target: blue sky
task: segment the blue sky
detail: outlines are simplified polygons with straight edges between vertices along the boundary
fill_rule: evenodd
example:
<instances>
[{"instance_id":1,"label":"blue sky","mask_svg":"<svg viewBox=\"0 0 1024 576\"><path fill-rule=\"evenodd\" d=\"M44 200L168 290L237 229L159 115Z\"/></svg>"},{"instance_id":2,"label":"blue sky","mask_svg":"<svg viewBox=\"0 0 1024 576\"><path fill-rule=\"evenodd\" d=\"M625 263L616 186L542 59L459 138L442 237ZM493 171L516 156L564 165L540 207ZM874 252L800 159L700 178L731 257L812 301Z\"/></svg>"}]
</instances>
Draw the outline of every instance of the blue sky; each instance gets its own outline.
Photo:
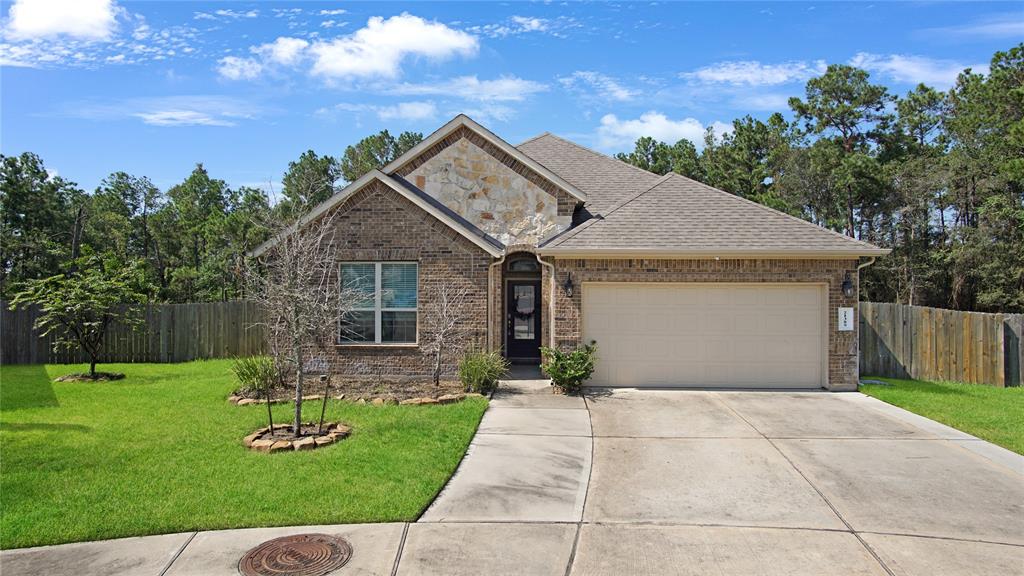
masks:
<instances>
[{"instance_id":1,"label":"blue sky","mask_svg":"<svg viewBox=\"0 0 1024 576\"><path fill-rule=\"evenodd\" d=\"M830 63L855 63L871 71L873 79L902 94L919 81L946 89L964 66L983 70L994 51L1007 49L1024 38L1024 11L1019 3L798 3L562 3L114 2L110 0L22 0L0 2L0 150L4 155L32 151L42 156L48 168L90 190L112 170L147 176L164 189L184 179L197 161L232 185L277 186L288 163L306 149L339 156L346 145L381 129L429 132L459 112L465 112L513 144L547 130L606 152L628 150L636 137L645 133L669 141L700 138L706 126L723 126L736 117L786 111L786 97L802 94L804 83Z\"/></svg>"}]
</instances>

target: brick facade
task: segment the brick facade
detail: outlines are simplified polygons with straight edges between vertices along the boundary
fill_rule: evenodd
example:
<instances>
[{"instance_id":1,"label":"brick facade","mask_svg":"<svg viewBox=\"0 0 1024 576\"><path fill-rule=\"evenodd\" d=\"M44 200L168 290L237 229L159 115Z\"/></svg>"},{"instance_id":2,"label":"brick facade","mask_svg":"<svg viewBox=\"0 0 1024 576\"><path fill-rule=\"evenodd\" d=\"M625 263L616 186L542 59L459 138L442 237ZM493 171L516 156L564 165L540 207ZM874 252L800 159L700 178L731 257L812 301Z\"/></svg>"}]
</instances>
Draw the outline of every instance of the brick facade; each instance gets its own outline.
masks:
<instances>
[{"instance_id":1,"label":"brick facade","mask_svg":"<svg viewBox=\"0 0 1024 576\"><path fill-rule=\"evenodd\" d=\"M846 273L850 274L856 293L857 281L856 260L810 260L788 259L762 260L738 259L710 260L624 259L557 259L555 263L556 271L556 308L555 317L556 345L566 350L582 344L581 324L582 284L588 282L686 282L785 283L789 282L824 283L828 285L828 388L832 390L855 390L857 386L857 322L853 331L841 332L837 331L838 307L854 307L854 318L858 317L856 296L846 298L841 289ZM561 287L570 273L575 287L573 297L569 299Z\"/></svg>"},{"instance_id":2,"label":"brick facade","mask_svg":"<svg viewBox=\"0 0 1024 576\"><path fill-rule=\"evenodd\" d=\"M335 216L338 233L336 237L339 263L343 261L414 261L418 263L419 302L417 323L419 344L429 339L429 312L432 291L440 284L454 284L465 286L468 291L465 327L471 336L472 344L482 348L486 344L488 304L488 268L493 259L488 253L393 190L378 182L372 182L343 202ZM433 373L433 358L424 353L420 345L331 345L334 354L328 360L336 373L349 376L424 377ZM448 354L444 360L443 372L449 376L456 372L459 354Z\"/></svg>"}]
</instances>

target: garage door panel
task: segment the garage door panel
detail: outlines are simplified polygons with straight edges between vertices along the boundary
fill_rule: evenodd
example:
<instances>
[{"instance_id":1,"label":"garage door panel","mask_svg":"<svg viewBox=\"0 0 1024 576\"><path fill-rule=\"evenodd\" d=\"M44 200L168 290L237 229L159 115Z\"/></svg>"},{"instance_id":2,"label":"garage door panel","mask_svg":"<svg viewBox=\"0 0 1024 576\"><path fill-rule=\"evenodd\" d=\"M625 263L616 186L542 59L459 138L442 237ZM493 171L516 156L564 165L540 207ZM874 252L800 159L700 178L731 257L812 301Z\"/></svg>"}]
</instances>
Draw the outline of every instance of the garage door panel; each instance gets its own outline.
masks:
<instances>
[{"instance_id":1,"label":"garage door panel","mask_svg":"<svg viewBox=\"0 0 1024 576\"><path fill-rule=\"evenodd\" d=\"M620 386L712 387L818 387L824 385L824 290L821 286L801 284L614 284L584 283L583 329L585 341L596 340L599 348L597 365L591 385Z\"/></svg>"}]
</instances>

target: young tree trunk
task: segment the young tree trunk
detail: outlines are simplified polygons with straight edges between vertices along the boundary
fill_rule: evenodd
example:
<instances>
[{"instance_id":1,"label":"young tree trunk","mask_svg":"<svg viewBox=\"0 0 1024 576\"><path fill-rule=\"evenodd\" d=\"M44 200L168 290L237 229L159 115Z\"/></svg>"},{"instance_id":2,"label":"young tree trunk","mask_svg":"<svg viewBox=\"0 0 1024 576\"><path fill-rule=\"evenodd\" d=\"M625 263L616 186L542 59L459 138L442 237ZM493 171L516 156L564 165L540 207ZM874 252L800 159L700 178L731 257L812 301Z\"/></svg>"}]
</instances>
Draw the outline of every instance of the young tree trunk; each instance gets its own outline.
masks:
<instances>
[{"instance_id":1,"label":"young tree trunk","mask_svg":"<svg viewBox=\"0 0 1024 576\"><path fill-rule=\"evenodd\" d=\"M300 359L297 364L296 373L295 406L293 425L293 434L298 438L301 428L301 412L303 388L303 383L304 373L301 358L296 349L296 357Z\"/></svg>"},{"instance_id":2,"label":"young tree trunk","mask_svg":"<svg viewBox=\"0 0 1024 576\"><path fill-rule=\"evenodd\" d=\"M96 368L97 360L95 357L91 357L90 366L90 378L94 380L97 378L96 372Z\"/></svg>"},{"instance_id":3,"label":"young tree trunk","mask_svg":"<svg viewBox=\"0 0 1024 576\"><path fill-rule=\"evenodd\" d=\"M439 345L436 353L435 364L433 374L433 379L435 387L439 387L439 381L441 369L441 362L443 351L442 346Z\"/></svg>"},{"instance_id":4,"label":"young tree trunk","mask_svg":"<svg viewBox=\"0 0 1024 576\"><path fill-rule=\"evenodd\" d=\"M269 381L266 385L266 395L268 416L268 420L269 432L272 437L274 433L274 426L271 405L271 387Z\"/></svg>"}]
</instances>

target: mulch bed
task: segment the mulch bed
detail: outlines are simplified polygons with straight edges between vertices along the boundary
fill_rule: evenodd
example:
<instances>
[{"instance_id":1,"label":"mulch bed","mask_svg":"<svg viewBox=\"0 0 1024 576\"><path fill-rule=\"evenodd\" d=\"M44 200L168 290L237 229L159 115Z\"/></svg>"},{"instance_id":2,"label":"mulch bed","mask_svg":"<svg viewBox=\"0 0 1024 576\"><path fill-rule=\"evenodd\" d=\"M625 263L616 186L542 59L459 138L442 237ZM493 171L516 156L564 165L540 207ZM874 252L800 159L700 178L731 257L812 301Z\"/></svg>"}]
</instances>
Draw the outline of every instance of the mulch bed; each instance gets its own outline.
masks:
<instances>
[{"instance_id":1,"label":"mulch bed","mask_svg":"<svg viewBox=\"0 0 1024 576\"><path fill-rule=\"evenodd\" d=\"M121 373L117 373L97 372L95 379L87 373L74 373L58 377L53 381L57 382L106 382L120 380L125 378L125 374Z\"/></svg>"},{"instance_id":2,"label":"mulch bed","mask_svg":"<svg viewBox=\"0 0 1024 576\"><path fill-rule=\"evenodd\" d=\"M342 396L347 400L355 402L362 400L370 402L377 398L396 403L414 398L437 397L464 392L464 386L458 380L441 380L437 387L432 381L414 380L404 380L358 379L334 377L327 392L332 397L337 398ZM317 376L307 378L303 388L303 396L322 398L326 387ZM294 396L294 387L287 386L271 389L271 401L280 402L290 401ZM242 400L248 399L260 401L265 400L265 395L242 391L234 393Z\"/></svg>"}]
</instances>

